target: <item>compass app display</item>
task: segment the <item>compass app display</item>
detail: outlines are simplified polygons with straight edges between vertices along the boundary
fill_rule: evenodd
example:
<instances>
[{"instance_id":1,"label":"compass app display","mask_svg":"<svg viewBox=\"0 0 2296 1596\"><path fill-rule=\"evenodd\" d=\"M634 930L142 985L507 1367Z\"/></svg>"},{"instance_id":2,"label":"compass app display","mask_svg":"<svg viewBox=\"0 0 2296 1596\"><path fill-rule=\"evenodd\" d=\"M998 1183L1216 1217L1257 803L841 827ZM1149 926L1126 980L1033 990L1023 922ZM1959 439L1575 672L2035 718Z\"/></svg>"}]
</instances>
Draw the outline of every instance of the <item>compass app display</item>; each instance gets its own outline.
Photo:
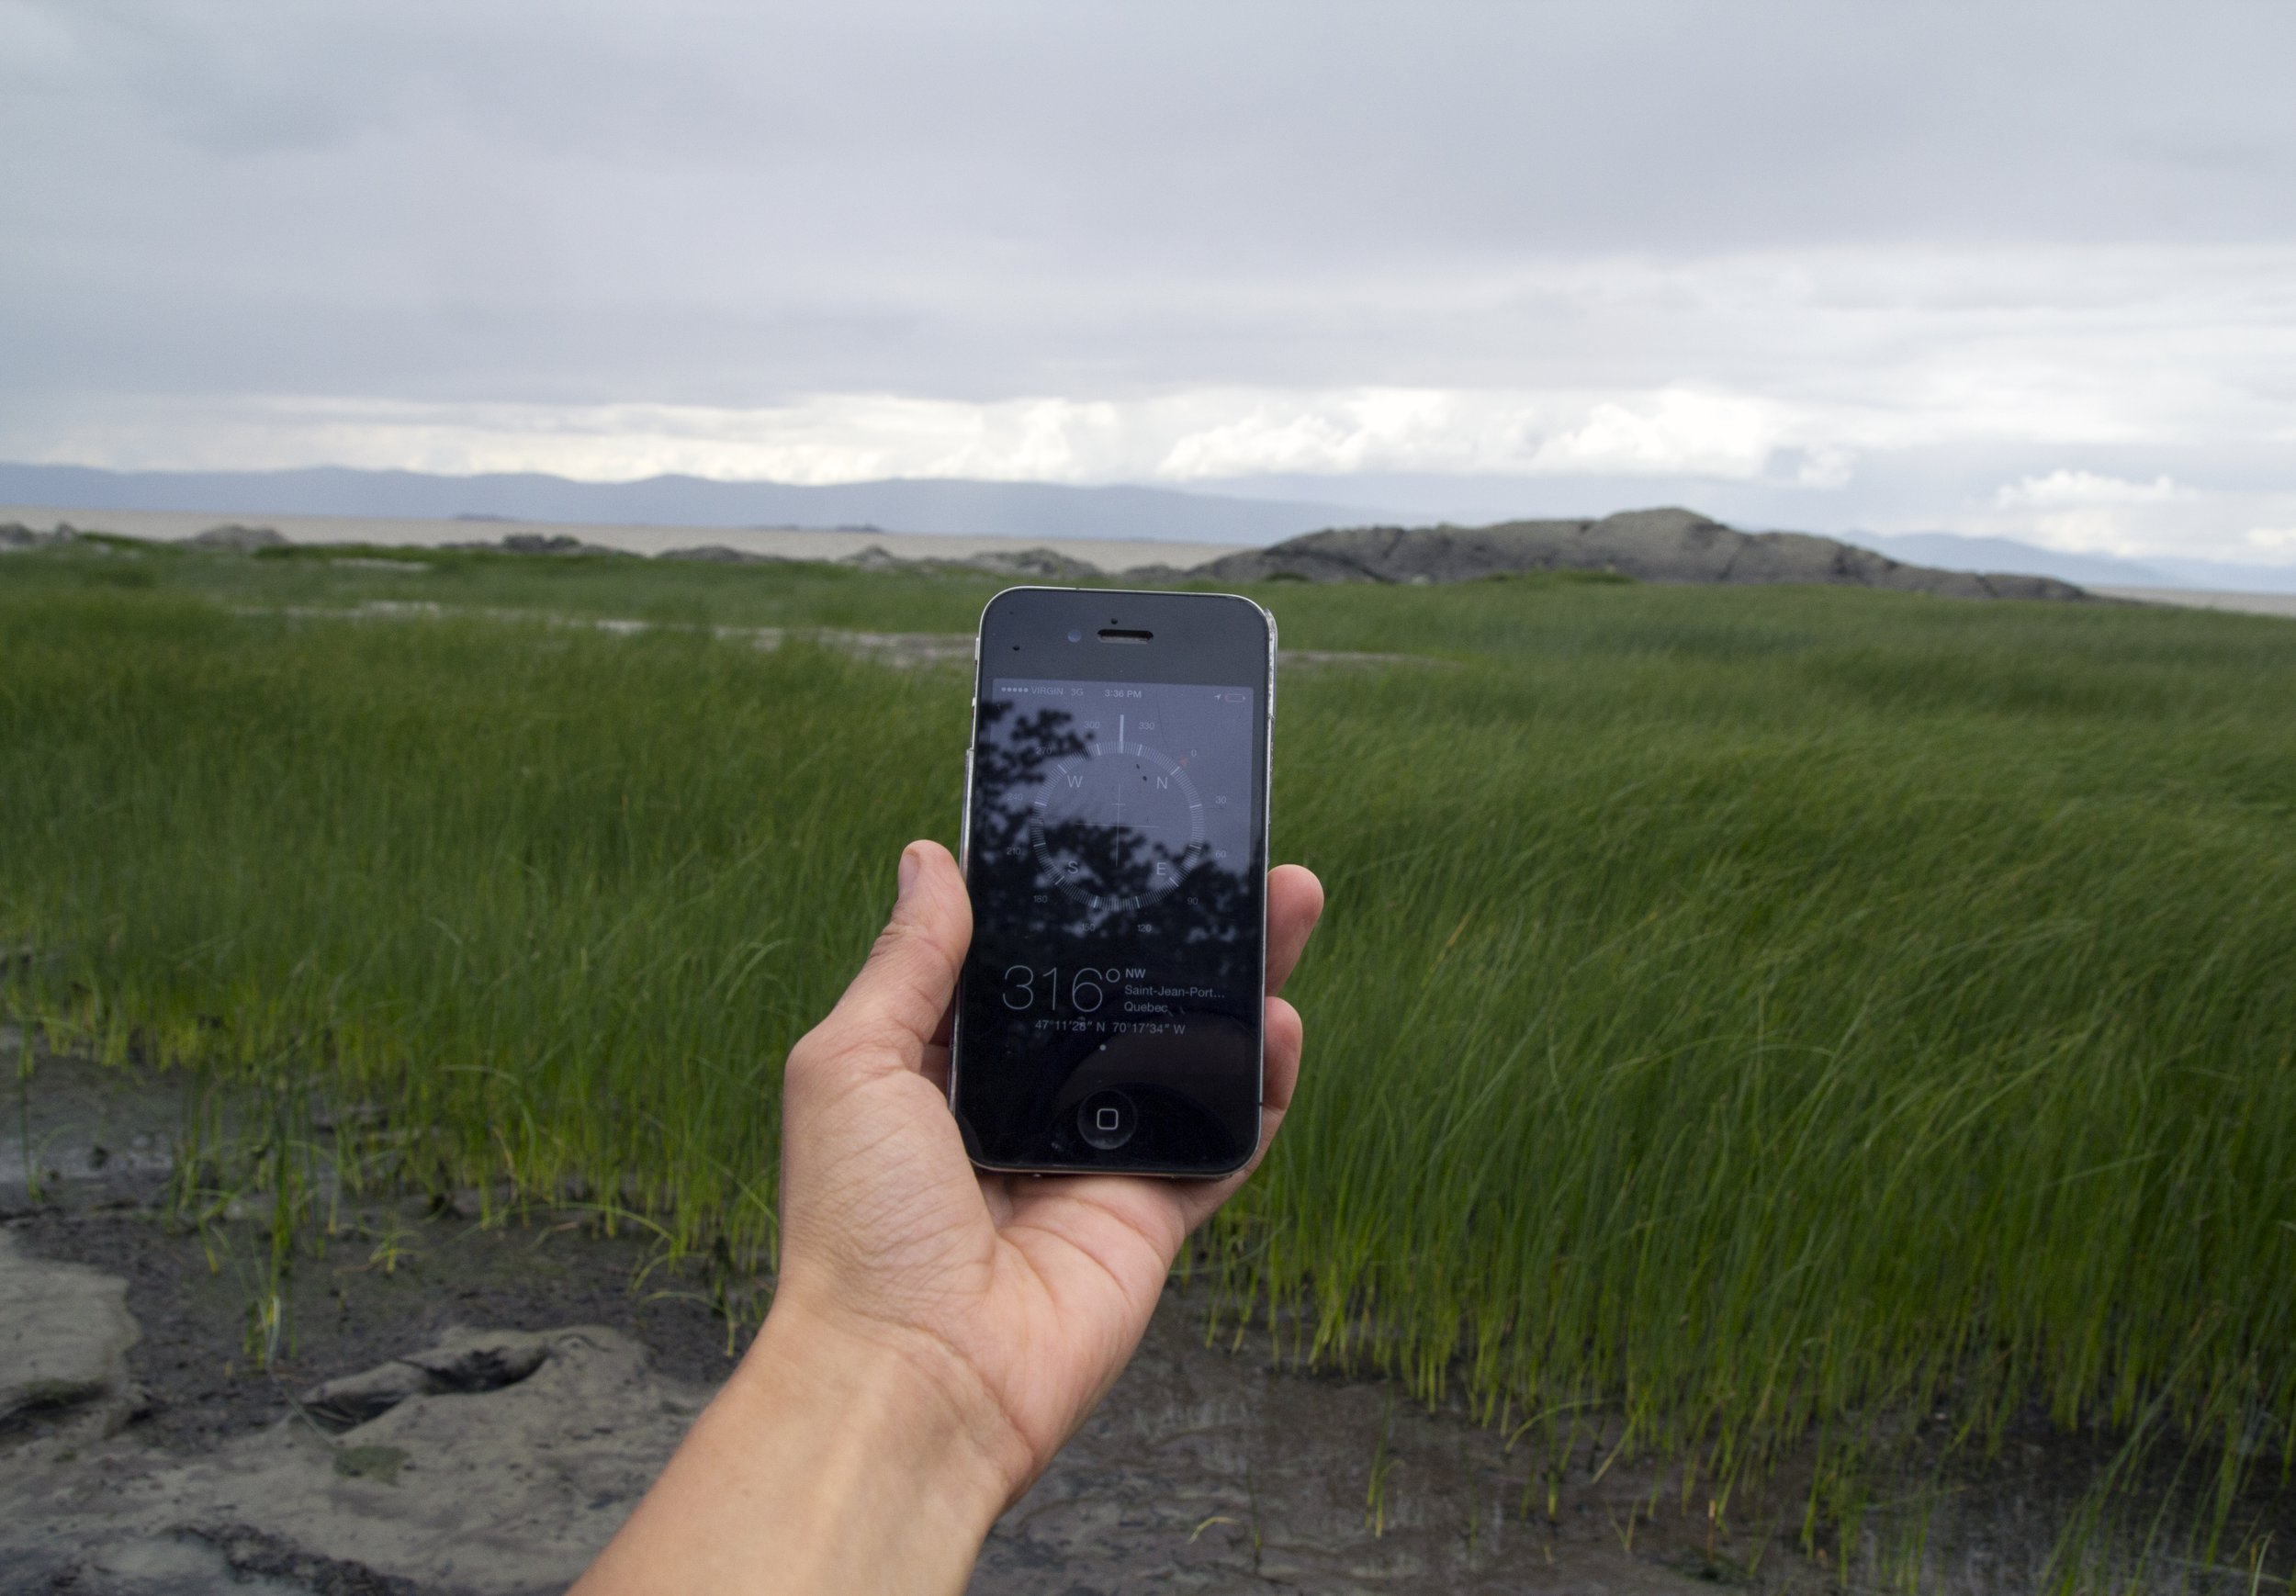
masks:
<instances>
[{"instance_id":1,"label":"compass app display","mask_svg":"<svg viewBox=\"0 0 2296 1596\"><path fill-rule=\"evenodd\" d=\"M992 1163L1218 1167L1245 1157L1256 1132L1264 872L1258 805L1259 690L1247 686L995 678L978 706L967 871L976 917L961 1014L963 1061L957 1105L976 1157Z\"/></svg>"}]
</instances>

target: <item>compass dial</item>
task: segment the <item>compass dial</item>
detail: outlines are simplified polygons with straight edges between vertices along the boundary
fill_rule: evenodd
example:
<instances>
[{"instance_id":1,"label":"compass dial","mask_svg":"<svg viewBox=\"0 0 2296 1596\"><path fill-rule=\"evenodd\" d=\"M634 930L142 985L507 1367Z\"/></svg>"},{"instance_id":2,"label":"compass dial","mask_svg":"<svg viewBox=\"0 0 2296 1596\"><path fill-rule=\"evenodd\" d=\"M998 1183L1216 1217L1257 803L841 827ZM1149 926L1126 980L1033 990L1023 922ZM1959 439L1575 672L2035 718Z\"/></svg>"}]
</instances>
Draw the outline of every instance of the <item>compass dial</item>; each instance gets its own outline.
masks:
<instances>
[{"instance_id":1,"label":"compass dial","mask_svg":"<svg viewBox=\"0 0 2296 1596\"><path fill-rule=\"evenodd\" d=\"M1090 743L1084 753L1057 761L1031 809L1030 836L1038 860L1064 894L1093 912L1143 908L1175 889L1206 848L1204 805L1183 763L1153 747L1124 739L1120 728L1117 741Z\"/></svg>"}]
</instances>

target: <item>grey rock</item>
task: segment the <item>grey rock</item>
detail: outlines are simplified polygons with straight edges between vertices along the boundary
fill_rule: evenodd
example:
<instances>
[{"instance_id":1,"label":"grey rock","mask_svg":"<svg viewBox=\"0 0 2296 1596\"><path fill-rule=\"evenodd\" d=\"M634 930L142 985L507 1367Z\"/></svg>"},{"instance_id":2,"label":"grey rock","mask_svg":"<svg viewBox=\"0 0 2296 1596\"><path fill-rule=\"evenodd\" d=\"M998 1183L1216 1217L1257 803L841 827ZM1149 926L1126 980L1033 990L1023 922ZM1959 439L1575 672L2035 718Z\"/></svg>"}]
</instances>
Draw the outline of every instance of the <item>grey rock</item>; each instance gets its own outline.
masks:
<instances>
[{"instance_id":1,"label":"grey rock","mask_svg":"<svg viewBox=\"0 0 2296 1596\"><path fill-rule=\"evenodd\" d=\"M55 532L42 533L20 523L0 523L0 552L20 551L48 546L59 543L72 540L76 534L68 527L59 527Z\"/></svg>"},{"instance_id":2,"label":"grey rock","mask_svg":"<svg viewBox=\"0 0 2296 1596\"><path fill-rule=\"evenodd\" d=\"M138 545L141 541L103 533L96 529L81 529L67 522L59 521L51 533L45 534L32 533L36 546L42 545L74 544L76 553L115 557L141 558L145 550Z\"/></svg>"},{"instance_id":3,"label":"grey rock","mask_svg":"<svg viewBox=\"0 0 2296 1596\"><path fill-rule=\"evenodd\" d=\"M228 523L208 529L185 541L186 546L210 552L252 553L264 549L288 546L288 540L273 528Z\"/></svg>"},{"instance_id":4,"label":"grey rock","mask_svg":"<svg viewBox=\"0 0 2296 1596\"><path fill-rule=\"evenodd\" d=\"M188 1459L135 1444L132 1433L69 1456L0 1453L0 1546L8 1567L51 1568L55 1588L150 1595L219 1588L380 1593L416 1590L511 1593L563 1590L605 1543L665 1461L708 1394L652 1372L641 1346L611 1329L582 1327L535 1333L461 1332L373 1372L372 1387L389 1384L402 1366L423 1371L422 1386L336 1437L298 1415ZM488 1388L440 1388L441 1372L459 1377L489 1362L488 1349L535 1358L525 1377Z\"/></svg>"},{"instance_id":5,"label":"grey rock","mask_svg":"<svg viewBox=\"0 0 2296 1596\"><path fill-rule=\"evenodd\" d=\"M501 553L538 556L627 556L625 551L588 543L568 534L511 534L497 541L467 541L448 543L440 546L454 552Z\"/></svg>"},{"instance_id":6,"label":"grey rock","mask_svg":"<svg viewBox=\"0 0 2296 1596\"><path fill-rule=\"evenodd\" d=\"M206 1596L227 1590L236 1596L423 1596L415 1586L361 1567L316 1555L242 1524L223 1523L183 1526L165 1534L130 1534L96 1545L79 1557L29 1565L41 1577L19 1589L67 1590L92 1596Z\"/></svg>"},{"instance_id":7,"label":"grey rock","mask_svg":"<svg viewBox=\"0 0 2296 1596\"><path fill-rule=\"evenodd\" d=\"M1133 587L1151 589L1167 587L1197 579L1197 572L1163 563L1129 568L1120 573L1120 579Z\"/></svg>"},{"instance_id":8,"label":"grey rock","mask_svg":"<svg viewBox=\"0 0 2296 1596\"><path fill-rule=\"evenodd\" d=\"M872 545L837 562L853 568L875 572L912 571L967 575L983 574L1058 583L1075 583L1105 576L1100 567L1042 546L1016 551L985 551L961 559L950 558L906 559L890 553L881 545Z\"/></svg>"},{"instance_id":9,"label":"grey rock","mask_svg":"<svg viewBox=\"0 0 2296 1596\"><path fill-rule=\"evenodd\" d=\"M881 545L872 545L841 559L836 563L861 570L874 572L890 572L913 568L927 562L907 561L892 555Z\"/></svg>"},{"instance_id":10,"label":"grey rock","mask_svg":"<svg viewBox=\"0 0 2296 1596\"><path fill-rule=\"evenodd\" d=\"M1097 566L1042 546L1014 552L984 552L962 561L950 563L981 572L1001 576L1028 578L1060 583L1074 583L1098 578L1105 574Z\"/></svg>"},{"instance_id":11,"label":"grey rock","mask_svg":"<svg viewBox=\"0 0 2296 1596\"><path fill-rule=\"evenodd\" d=\"M126 1355L141 1334L126 1306L126 1282L82 1264L52 1262L25 1253L13 1234L0 1231L0 1434L26 1431L49 1422L113 1431L135 1407Z\"/></svg>"},{"instance_id":12,"label":"grey rock","mask_svg":"<svg viewBox=\"0 0 2296 1596\"><path fill-rule=\"evenodd\" d=\"M2070 584L2046 578L1970 574L1901 564L1884 556L1829 538L1790 533L1745 534L1692 511L1671 508L1624 512L1597 520L1518 522L1480 528L1446 526L1429 529L1375 527L1326 531L1214 560L1188 574L1221 581L1290 579L1391 583L1446 583L1545 570L1603 571L1651 582L1748 585L1798 583L1859 586L1955 597L2084 600L2090 596Z\"/></svg>"},{"instance_id":13,"label":"grey rock","mask_svg":"<svg viewBox=\"0 0 2296 1596\"><path fill-rule=\"evenodd\" d=\"M436 1346L357 1374L325 1383L308 1390L300 1399L305 1411L324 1428L342 1432L369 1422L413 1397L451 1393L468 1394L498 1390L529 1378L549 1357L553 1340L545 1334L512 1332L456 1331L448 1332Z\"/></svg>"}]
</instances>

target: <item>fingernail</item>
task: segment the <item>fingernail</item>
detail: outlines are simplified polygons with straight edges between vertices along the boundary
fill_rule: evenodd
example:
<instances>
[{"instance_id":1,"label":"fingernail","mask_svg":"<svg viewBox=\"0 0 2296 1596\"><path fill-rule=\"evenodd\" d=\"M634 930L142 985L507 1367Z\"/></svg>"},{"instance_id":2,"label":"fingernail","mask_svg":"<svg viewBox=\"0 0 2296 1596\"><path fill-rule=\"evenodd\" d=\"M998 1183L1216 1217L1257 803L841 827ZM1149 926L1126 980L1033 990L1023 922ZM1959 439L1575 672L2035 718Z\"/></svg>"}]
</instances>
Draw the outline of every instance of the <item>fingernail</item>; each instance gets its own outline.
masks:
<instances>
[{"instance_id":1,"label":"fingernail","mask_svg":"<svg viewBox=\"0 0 2296 1596\"><path fill-rule=\"evenodd\" d=\"M900 860L897 874L897 898L904 898L907 895L920 870L920 861L913 849L904 849Z\"/></svg>"}]
</instances>

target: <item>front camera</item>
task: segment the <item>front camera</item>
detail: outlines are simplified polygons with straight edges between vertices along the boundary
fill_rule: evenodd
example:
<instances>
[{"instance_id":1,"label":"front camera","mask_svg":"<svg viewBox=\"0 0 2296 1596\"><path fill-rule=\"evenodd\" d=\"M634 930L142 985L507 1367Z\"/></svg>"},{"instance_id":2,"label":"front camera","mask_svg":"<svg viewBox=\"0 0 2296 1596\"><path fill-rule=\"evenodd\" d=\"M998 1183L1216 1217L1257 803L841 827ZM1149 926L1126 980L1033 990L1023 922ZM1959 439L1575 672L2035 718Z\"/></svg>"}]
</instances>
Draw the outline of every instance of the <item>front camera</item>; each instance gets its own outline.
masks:
<instances>
[{"instance_id":1,"label":"front camera","mask_svg":"<svg viewBox=\"0 0 2296 1596\"><path fill-rule=\"evenodd\" d=\"M1077 643L1081 641L1082 634L1081 630L1072 628L1067 635L1067 640L1072 643Z\"/></svg>"}]
</instances>

